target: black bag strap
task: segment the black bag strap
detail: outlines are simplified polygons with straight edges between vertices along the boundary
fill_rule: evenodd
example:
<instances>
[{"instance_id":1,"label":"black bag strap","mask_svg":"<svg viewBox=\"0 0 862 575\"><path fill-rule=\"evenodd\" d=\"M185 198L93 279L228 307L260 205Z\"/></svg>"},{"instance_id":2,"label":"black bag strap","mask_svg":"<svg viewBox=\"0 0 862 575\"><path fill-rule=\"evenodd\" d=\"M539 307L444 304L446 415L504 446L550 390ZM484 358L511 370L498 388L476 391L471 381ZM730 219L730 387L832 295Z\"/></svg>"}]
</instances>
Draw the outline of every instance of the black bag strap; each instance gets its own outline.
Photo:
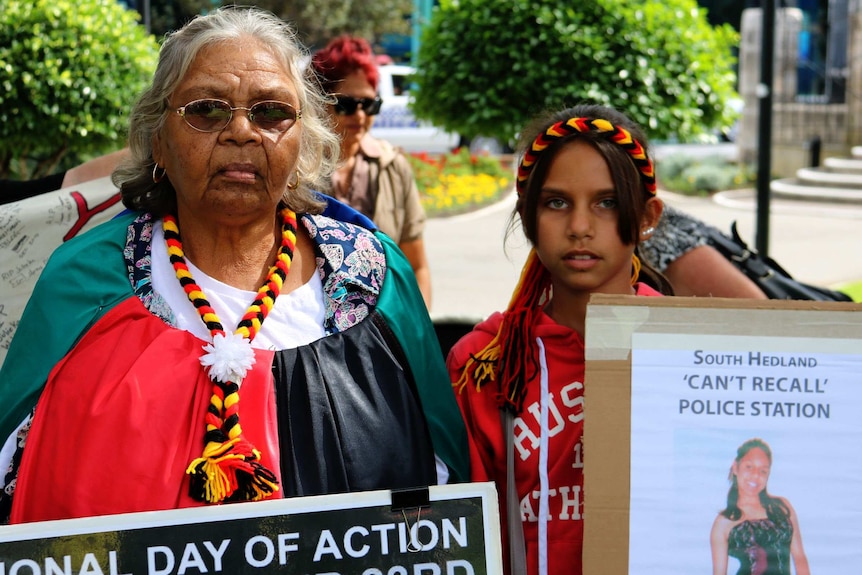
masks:
<instances>
[{"instance_id":1,"label":"black bag strap","mask_svg":"<svg viewBox=\"0 0 862 575\"><path fill-rule=\"evenodd\" d=\"M714 228L707 226L706 231L708 243L723 255L759 287L770 299L783 299L829 301L853 301L850 297L841 292L796 281L787 271L771 258L761 256L747 245L738 232L736 220L731 224L731 236L726 235Z\"/></svg>"},{"instance_id":2,"label":"black bag strap","mask_svg":"<svg viewBox=\"0 0 862 575\"><path fill-rule=\"evenodd\" d=\"M755 251L750 249L741 237L738 231L737 222L733 221L731 225L732 240L754 255L754 257L763 261L770 270L774 273L776 272L788 278L792 277L790 273L788 272L774 260L770 257L765 257Z\"/></svg>"}]
</instances>

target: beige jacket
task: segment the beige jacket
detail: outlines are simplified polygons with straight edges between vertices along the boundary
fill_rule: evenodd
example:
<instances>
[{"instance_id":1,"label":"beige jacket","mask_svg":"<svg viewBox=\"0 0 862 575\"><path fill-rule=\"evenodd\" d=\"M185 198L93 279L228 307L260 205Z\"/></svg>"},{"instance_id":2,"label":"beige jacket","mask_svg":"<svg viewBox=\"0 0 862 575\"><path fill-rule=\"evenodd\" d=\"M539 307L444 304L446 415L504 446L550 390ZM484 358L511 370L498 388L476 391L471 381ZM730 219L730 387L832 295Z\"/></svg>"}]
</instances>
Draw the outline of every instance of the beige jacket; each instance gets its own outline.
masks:
<instances>
[{"instance_id":1,"label":"beige jacket","mask_svg":"<svg viewBox=\"0 0 862 575\"><path fill-rule=\"evenodd\" d=\"M410 163L404 153L387 142L367 135L361 140L355 171L361 173L367 172L367 179L363 176L361 182L353 181L354 188L367 187L363 191L357 190L361 195L365 195L374 207L374 214L368 214L381 231L393 239L399 245L423 237L426 216L422 206L418 189ZM360 163L365 164L362 168L358 167ZM349 203L349 199L339 198ZM359 205L352 206L361 210Z\"/></svg>"}]
</instances>

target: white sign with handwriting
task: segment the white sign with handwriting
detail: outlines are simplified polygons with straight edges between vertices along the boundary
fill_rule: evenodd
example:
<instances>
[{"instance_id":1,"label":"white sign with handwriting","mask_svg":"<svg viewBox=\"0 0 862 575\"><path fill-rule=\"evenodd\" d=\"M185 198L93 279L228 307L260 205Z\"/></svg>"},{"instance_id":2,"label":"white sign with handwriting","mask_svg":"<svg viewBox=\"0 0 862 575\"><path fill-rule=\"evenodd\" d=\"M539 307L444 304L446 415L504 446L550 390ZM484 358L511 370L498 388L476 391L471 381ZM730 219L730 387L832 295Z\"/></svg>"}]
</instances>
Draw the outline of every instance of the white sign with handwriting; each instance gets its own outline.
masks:
<instances>
[{"instance_id":1,"label":"white sign with handwriting","mask_svg":"<svg viewBox=\"0 0 862 575\"><path fill-rule=\"evenodd\" d=\"M0 365L4 360L16 328L34 286L51 253L64 242L119 214L123 209L118 190L106 177L0 206Z\"/></svg>"}]
</instances>

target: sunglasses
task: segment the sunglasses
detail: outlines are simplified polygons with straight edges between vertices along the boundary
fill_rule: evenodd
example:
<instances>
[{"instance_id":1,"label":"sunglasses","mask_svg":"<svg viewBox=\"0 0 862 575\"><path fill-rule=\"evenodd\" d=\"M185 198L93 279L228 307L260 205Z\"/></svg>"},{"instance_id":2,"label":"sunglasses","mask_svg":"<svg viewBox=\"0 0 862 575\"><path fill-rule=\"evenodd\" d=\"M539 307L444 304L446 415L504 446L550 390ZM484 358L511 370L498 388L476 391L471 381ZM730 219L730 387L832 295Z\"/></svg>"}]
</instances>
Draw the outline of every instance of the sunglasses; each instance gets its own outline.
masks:
<instances>
[{"instance_id":1,"label":"sunglasses","mask_svg":"<svg viewBox=\"0 0 862 575\"><path fill-rule=\"evenodd\" d=\"M373 98L358 98L350 96L338 95L334 104L335 112L339 115L352 115L356 113L359 106L369 116L377 115L380 111L382 103L381 97L377 96Z\"/></svg>"},{"instance_id":2,"label":"sunglasses","mask_svg":"<svg viewBox=\"0 0 862 575\"><path fill-rule=\"evenodd\" d=\"M203 132L218 132L224 129L231 121L234 111L244 109L250 122L258 129L265 132L282 133L290 129L301 116L301 112L288 103L277 101L264 101L256 103L250 107L232 106L226 101L215 99L197 99L175 110L189 126L196 130Z\"/></svg>"}]
</instances>

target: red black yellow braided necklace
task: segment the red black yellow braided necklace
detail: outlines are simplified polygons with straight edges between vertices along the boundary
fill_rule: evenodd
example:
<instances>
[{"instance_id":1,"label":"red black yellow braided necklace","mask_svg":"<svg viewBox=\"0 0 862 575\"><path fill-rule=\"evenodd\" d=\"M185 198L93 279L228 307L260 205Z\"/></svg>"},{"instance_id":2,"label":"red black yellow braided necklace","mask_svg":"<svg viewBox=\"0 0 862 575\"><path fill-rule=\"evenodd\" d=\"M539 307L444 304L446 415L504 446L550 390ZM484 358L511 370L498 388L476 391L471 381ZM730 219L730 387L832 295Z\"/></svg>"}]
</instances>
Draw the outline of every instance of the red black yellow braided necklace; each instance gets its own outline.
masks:
<instances>
[{"instance_id":1,"label":"red black yellow braided necklace","mask_svg":"<svg viewBox=\"0 0 862 575\"><path fill-rule=\"evenodd\" d=\"M209 503L264 499L279 489L276 475L260 463L260 452L243 437L239 417L239 389L242 381L255 360L251 341L259 331L262 323L272 309L290 269L296 243L296 213L286 208L280 212L282 224L282 237L276 260L253 302L243 316L233 334L226 333L216 313L192 277L185 260L176 218L172 215L166 215L163 222L164 232L169 258L180 284L211 333L212 342L202 348L207 352L201 358L201 362L213 382L213 391L206 417L205 445L202 456L192 461L186 471L191 475L190 494L195 499Z\"/></svg>"}]
</instances>

